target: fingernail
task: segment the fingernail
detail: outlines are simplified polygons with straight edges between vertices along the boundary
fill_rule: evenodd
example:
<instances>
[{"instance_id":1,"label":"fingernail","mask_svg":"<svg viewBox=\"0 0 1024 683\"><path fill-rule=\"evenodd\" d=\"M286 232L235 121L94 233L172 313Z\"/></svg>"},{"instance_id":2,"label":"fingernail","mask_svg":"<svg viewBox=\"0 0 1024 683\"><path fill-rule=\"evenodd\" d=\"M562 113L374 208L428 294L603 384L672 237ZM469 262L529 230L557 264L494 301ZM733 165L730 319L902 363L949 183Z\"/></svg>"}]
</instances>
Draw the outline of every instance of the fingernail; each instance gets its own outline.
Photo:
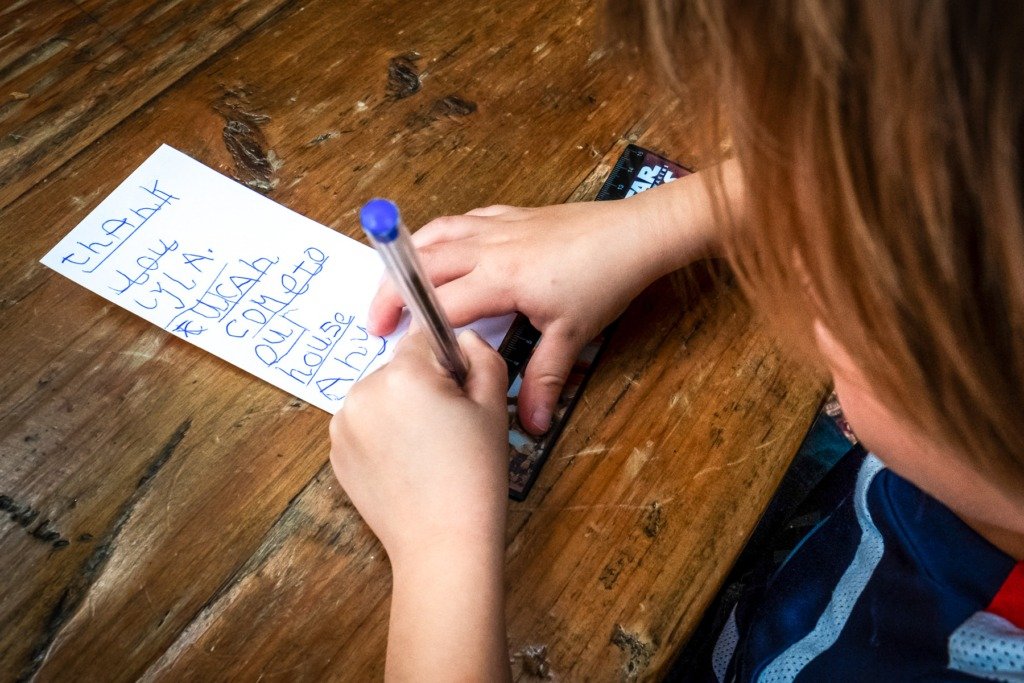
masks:
<instances>
[{"instance_id":1,"label":"fingernail","mask_svg":"<svg viewBox=\"0 0 1024 683\"><path fill-rule=\"evenodd\" d=\"M532 415L532 420L535 426L545 433L549 429L551 421L551 411L545 407L540 407L535 410Z\"/></svg>"}]
</instances>

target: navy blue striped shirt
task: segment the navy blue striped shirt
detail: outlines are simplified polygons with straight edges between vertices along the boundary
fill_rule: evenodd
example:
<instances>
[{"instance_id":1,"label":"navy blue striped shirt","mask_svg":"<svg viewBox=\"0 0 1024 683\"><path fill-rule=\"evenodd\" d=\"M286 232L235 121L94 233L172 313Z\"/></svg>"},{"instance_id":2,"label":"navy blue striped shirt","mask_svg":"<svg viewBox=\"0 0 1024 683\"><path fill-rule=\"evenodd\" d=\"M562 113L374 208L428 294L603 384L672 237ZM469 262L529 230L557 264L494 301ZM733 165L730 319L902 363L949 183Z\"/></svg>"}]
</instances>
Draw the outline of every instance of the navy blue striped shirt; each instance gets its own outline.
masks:
<instances>
[{"instance_id":1,"label":"navy blue striped shirt","mask_svg":"<svg viewBox=\"0 0 1024 683\"><path fill-rule=\"evenodd\" d=\"M774 574L738 602L719 638L712 659L713 678L719 681L899 681L1024 680L1024 613L998 615L989 609L1001 588L1006 594L1012 577L1024 578L1024 567L983 539L943 505L888 469L874 455L852 456L864 461L847 469L856 477L834 509L807 535Z\"/></svg>"}]
</instances>

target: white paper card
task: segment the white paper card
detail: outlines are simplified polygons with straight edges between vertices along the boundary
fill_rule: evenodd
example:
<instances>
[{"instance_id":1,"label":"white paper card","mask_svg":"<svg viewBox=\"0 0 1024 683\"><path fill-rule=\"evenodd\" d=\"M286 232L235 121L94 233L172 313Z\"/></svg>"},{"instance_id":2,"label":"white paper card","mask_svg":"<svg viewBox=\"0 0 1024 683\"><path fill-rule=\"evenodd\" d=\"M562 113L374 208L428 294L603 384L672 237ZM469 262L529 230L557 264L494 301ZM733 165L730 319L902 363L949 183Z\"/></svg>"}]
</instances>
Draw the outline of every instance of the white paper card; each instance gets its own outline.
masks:
<instances>
[{"instance_id":1,"label":"white paper card","mask_svg":"<svg viewBox=\"0 0 1024 683\"><path fill-rule=\"evenodd\" d=\"M401 331L383 339L366 333L366 312L385 268L374 249L313 222L205 166L164 144L40 261L92 291L177 336L328 412L336 412L353 383L387 361ZM511 324L512 315L478 322L471 326L496 348Z\"/></svg>"}]
</instances>

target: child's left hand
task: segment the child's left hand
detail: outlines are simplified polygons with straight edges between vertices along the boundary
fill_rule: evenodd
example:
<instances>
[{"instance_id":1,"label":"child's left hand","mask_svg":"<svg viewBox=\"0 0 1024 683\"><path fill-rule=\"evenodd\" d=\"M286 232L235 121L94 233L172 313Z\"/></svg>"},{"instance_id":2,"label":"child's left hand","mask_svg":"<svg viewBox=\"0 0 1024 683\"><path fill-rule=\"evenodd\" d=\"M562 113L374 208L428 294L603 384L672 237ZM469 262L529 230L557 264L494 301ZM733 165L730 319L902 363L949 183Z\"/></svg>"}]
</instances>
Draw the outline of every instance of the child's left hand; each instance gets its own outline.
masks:
<instances>
[{"instance_id":1,"label":"child's left hand","mask_svg":"<svg viewBox=\"0 0 1024 683\"><path fill-rule=\"evenodd\" d=\"M414 557L422 551L448 546L450 540L467 551L475 543L503 546L507 503L507 369L499 355L474 333L462 333L459 340L470 364L466 387L460 388L434 357L423 333L410 333L400 341L391 363L356 384L331 422L331 460L338 479L365 520L384 544L394 566Z\"/></svg>"}]
</instances>

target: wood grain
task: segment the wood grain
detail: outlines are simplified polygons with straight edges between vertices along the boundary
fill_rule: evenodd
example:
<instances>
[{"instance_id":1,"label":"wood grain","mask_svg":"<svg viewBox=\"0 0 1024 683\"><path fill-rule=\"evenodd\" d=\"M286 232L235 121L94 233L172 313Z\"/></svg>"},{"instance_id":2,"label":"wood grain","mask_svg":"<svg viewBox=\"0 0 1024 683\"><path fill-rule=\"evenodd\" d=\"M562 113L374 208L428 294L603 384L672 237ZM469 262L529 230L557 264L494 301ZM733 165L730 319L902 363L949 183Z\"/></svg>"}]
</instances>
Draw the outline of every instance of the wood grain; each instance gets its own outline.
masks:
<instances>
[{"instance_id":1,"label":"wood grain","mask_svg":"<svg viewBox=\"0 0 1024 683\"><path fill-rule=\"evenodd\" d=\"M213 54L230 43L285 4L284 0L181 0L177 2L125 2L121 0L16 0L0 10L0 119L0 209L5 206Z\"/></svg>"},{"instance_id":2,"label":"wood grain","mask_svg":"<svg viewBox=\"0 0 1024 683\"><path fill-rule=\"evenodd\" d=\"M413 198L405 212L411 224L493 202L533 205L590 197L627 140L638 140L691 164L685 109L638 77L612 68L612 56L594 47L594 9L588 2L547 3L519 0L497 7L440 0L347 3L313 0L275 15L134 112L1 211L0 245L0 358L0 493L10 502L0 522L0 572L7 588L0 598L0 676L115 680L310 679L363 680L381 677L390 587L388 560L335 482L326 463L328 416L126 313L39 266L36 260L163 141L340 232L357 236L354 212L373 193ZM512 506L508 538L510 655L521 678L524 646L545 644L550 665L561 680L649 678L663 671L728 569L791 457L821 395L818 381L785 359L730 286L705 279L690 292L662 281L632 305L529 501ZM72 14L39 14L55 26Z\"/></svg>"}]
</instances>

